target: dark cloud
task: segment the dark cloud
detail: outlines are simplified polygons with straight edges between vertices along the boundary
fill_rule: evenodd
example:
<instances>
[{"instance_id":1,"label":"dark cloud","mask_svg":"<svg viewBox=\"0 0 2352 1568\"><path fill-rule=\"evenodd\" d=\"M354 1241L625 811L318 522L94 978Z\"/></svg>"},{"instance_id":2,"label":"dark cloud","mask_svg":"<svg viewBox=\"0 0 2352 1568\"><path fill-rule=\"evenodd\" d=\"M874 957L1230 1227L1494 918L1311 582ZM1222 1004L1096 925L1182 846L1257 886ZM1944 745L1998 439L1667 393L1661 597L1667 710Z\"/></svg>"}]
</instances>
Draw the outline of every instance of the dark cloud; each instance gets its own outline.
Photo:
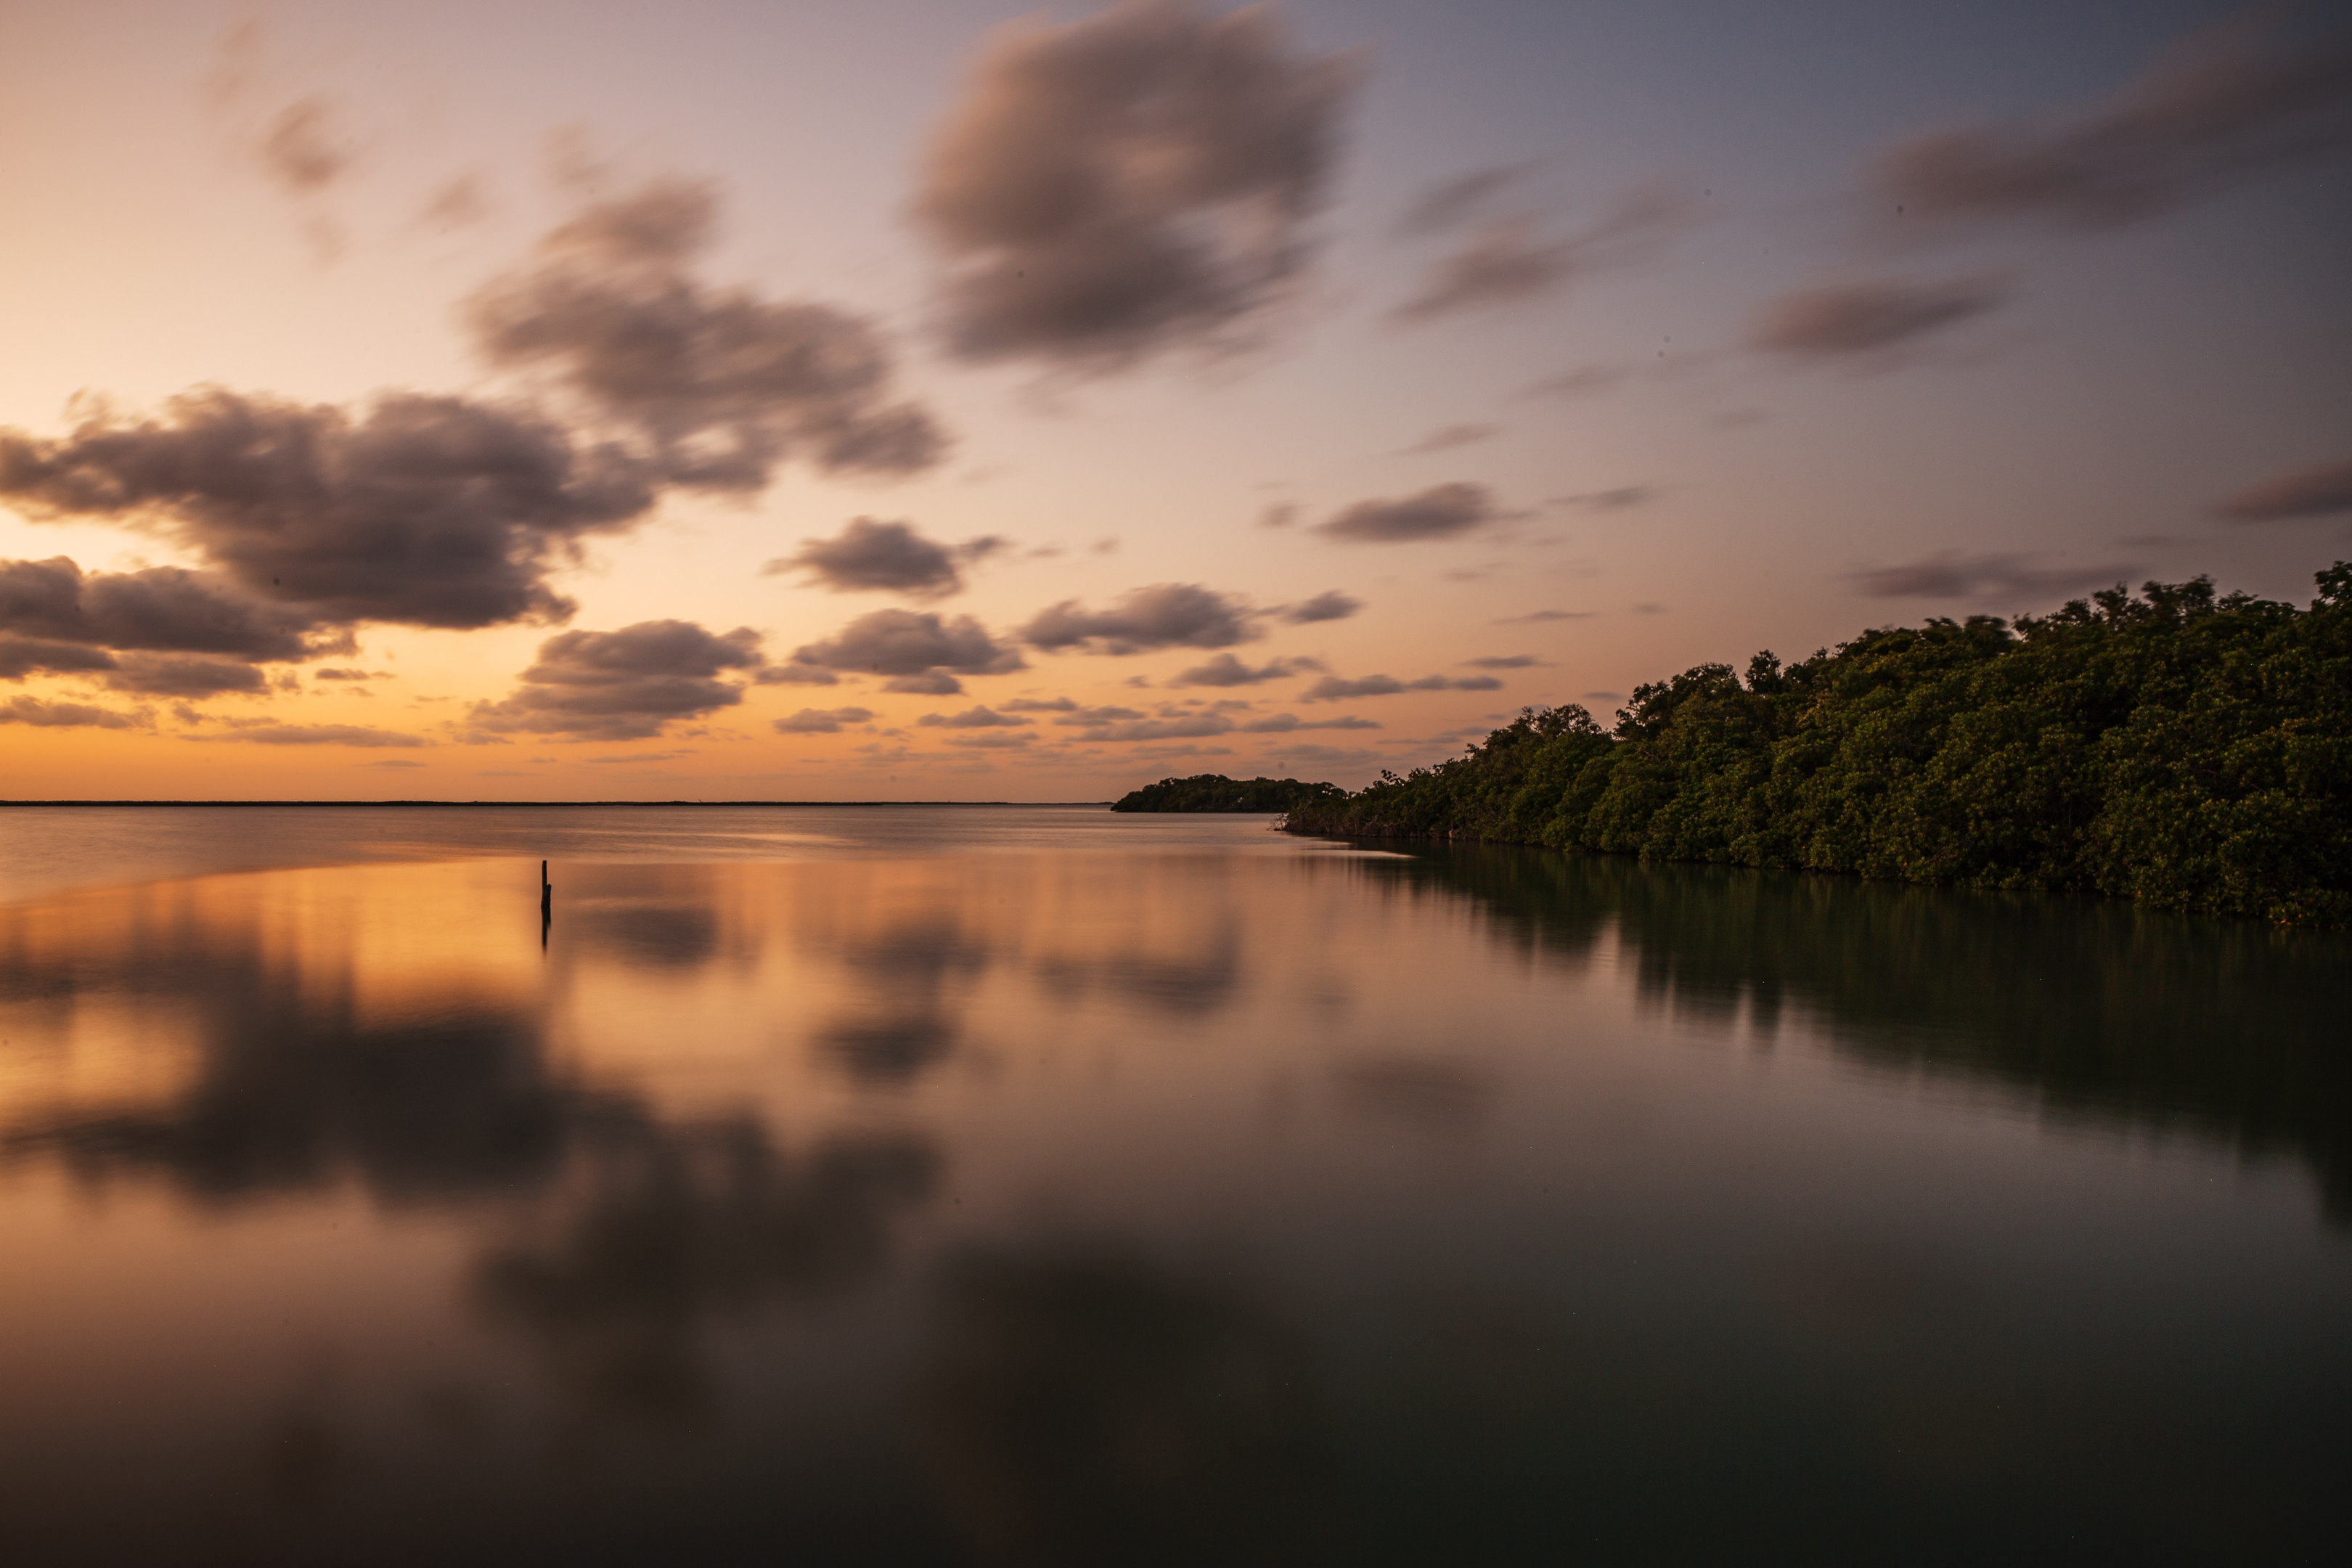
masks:
<instances>
[{"instance_id":1,"label":"dark cloud","mask_svg":"<svg viewBox=\"0 0 2352 1568\"><path fill-rule=\"evenodd\" d=\"M84 704L69 702L47 702L27 696L18 696L0 705L0 724L19 723L36 727L83 727L114 729L143 729L151 726L144 715L128 714Z\"/></svg>"},{"instance_id":2,"label":"dark cloud","mask_svg":"<svg viewBox=\"0 0 2352 1568\"><path fill-rule=\"evenodd\" d=\"M964 96L936 132L916 204L917 217L946 263L941 296L947 338L958 353L976 361L1034 358L1068 367L1107 371L1172 345L1233 338L1302 274L1309 253L1304 226L1325 198L1340 112L1359 73L1352 58L1300 56L1268 7L1216 16L1176 0L1135 0L1059 27L1032 19L1000 29L977 61Z\"/></svg>"},{"instance_id":3,"label":"dark cloud","mask_svg":"<svg viewBox=\"0 0 2352 1568\"><path fill-rule=\"evenodd\" d=\"M2352 460L2318 465L2292 472L2247 489L2221 504L2220 514L2238 522L2261 522L2328 516L2352 511Z\"/></svg>"},{"instance_id":4,"label":"dark cloud","mask_svg":"<svg viewBox=\"0 0 2352 1568\"><path fill-rule=\"evenodd\" d=\"M1519 616L1501 618L1495 621L1494 625L1535 624L1591 618L1596 612L1571 612L1557 609L1544 609Z\"/></svg>"},{"instance_id":5,"label":"dark cloud","mask_svg":"<svg viewBox=\"0 0 2352 1568\"><path fill-rule=\"evenodd\" d=\"M801 709L792 715L773 721L773 727L778 732L790 734L838 733L847 725L864 723L875 717L872 711L861 707L851 706L828 710Z\"/></svg>"},{"instance_id":6,"label":"dark cloud","mask_svg":"<svg viewBox=\"0 0 2352 1568\"><path fill-rule=\"evenodd\" d=\"M950 715L925 714L917 721L918 726L956 729L996 729L1027 726L1034 721L1024 716L996 711L984 704Z\"/></svg>"},{"instance_id":7,"label":"dark cloud","mask_svg":"<svg viewBox=\"0 0 2352 1568\"><path fill-rule=\"evenodd\" d=\"M415 748L431 743L414 734L346 724L295 724L266 722L242 725L205 739L276 745L340 745L368 748Z\"/></svg>"},{"instance_id":8,"label":"dark cloud","mask_svg":"<svg viewBox=\"0 0 2352 1568\"><path fill-rule=\"evenodd\" d=\"M1363 608L1363 602L1339 591L1332 590L1281 609L1277 613L1282 620L1294 625L1310 624L1348 618Z\"/></svg>"},{"instance_id":9,"label":"dark cloud","mask_svg":"<svg viewBox=\"0 0 2352 1568\"><path fill-rule=\"evenodd\" d=\"M287 106L271 121L257 148L264 170L288 191L299 196L317 195L335 182L356 163L356 142L341 126L341 118L332 101L315 94Z\"/></svg>"},{"instance_id":10,"label":"dark cloud","mask_svg":"<svg viewBox=\"0 0 2352 1568\"><path fill-rule=\"evenodd\" d=\"M312 679L316 680L336 682L362 682L393 678L389 672L340 668L324 668L312 670Z\"/></svg>"},{"instance_id":11,"label":"dark cloud","mask_svg":"<svg viewBox=\"0 0 2352 1568\"><path fill-rule=\"evenodd\" d=\"M838 684L838 678L828 669L808 665L787 664L768 666L755 672L753 678L755 683L763 685L779 684L789 685L830 686Z\"/></svg>"},{"instance_id":12,"label":"dark cloud","mask_svg":"<svg viewBox=\"0 0 2352 1568\"><path fill-rule=\"evenodd\" d=\"M1401 449L1399 455L1411 456L1440 453L1479 443L1491 438L1499 433L1499 426L1489 424L1454 424L1433 430L1412 444Z\"/></svg>"},{"instance_id":13,"label":"dark cloud","mask_svg":"<svg viewBox=\"0 0 2352 1568\"><path fill-rule=\"evenodd\" d=\"M894 401L892 360L877 329L864 318L817 302L769 302L743 289L709 289L688 268L713 236L717 203L706 186L670 180L652 182L628 195L590 205L546 237L533 264L486 285L468 304L468 317L482 352L495 366L545 371L593 414L650 446L665 479L723 491L760 489L778 462L798 457L824 472L903 475L926 469L943 458L948 441L929 415L913 403Z\"/></svg>"},{"instance_id":14,"label":"dark cloud","mask_svg":"<svg viewBox=\"0 0 2352 1568\"><path fill-rule=\"evenodd\" d=\"M1969 555L1948 551L1916 563L1853 572L1849 577L1861 594L1876 597L1964 598L1977 600L2043 595L2123 579L2137 570L2130 563L2073 566L2036 566L2030 558L2013 554Z\"/></svg>"},{"instance_id":15,"label":"dark cloud","mask_svg":"<svg viewBox=\"0 0 2352 1568\"><path fill-rule=\"evenodd\" d=\"M962 690L956 675L1003 674L1027 668L1016 649L997 642L979 622L967 616L945 622L936 614L885 608L857 618L831 639L803 646L793 652L788 668L794 670L837 670L886 675L885 690L929 695L956 695ZM808 677L788 676L789 679L806 680Z\"/></svg>"},{"instance_id":16,"label":"dark cloud","mask_svg":"<svg viewBox=\"0 0 2352 1568\"><path fill-rule=\"evenodd\" d=\"M852 519L837 537L806 541L795 554L769 562L762 572L769 574L800 571L834 592L894 591L922 598L942 597L961 591L964 585L959 566L1005 549L1006 542L994 536L982 536L950 548L924 537L907 522L860 517Z\"/></svg>"},{"instance_id":17,"label":"dark cloud","mask_svg":"<svg viewBox=\"0 0 2352 1568\"><path fill-rule=\"evenodd\" d=\"M118 665L113 656L104 650L79 645L0 635L0 679L19 679L28 674L39 671L66 674L113 670Z\"/></svg>"},{"instance_id":18,"label":"dark cloud","mask_svg":"<svg viewBox=\"0 0 2352 1568\"><path fill-rule=\"evenodd\" d=\"M1517 655L1513 656L1496 656L1473 658L1463 661L1466 666L1486 669L1509 669L1538 667L1544 662L1532 656Z\"/></svg>"},{"instance_id":19,"label":"dark cloud","mask_svg":"<svg viewBox=\"0 0 2352 1568\"><path fill-rule=\"evenodd\" d=\"M257 694L268 690L268 680L260 669L241 661L219 657L147 654L121 655L102 679L112 689L146 695L194 698L229 692Z\"/></svg>"},{"instance_id":20,"label":"dark cloud","mask_svg":"<svg viewBox=\"0 0 2352 1568\"><path fill-rule=\"evenodd\" d=\"M1063 697L1048 700L1021 698L1002 703L1003 710L1009 712L1048 712L1067 713L1076 710L1078 706L1072 699Z\"/></svg>"},{"instance_id":21,"label":"dark cloud","mask_svg":"<svg viewBox=\"0 0 2352 1568\"><path fill-rule=\"evenodd\" d=\"M1505 516L1486 485L1456 482L1438 486L1407 498L1368 500L1349 507L1316 527L1315 531L1339 542L1385 543L1455 537L1471 531Z\"/></svg>"},{"instance_id":22,"label":"dark cloud","mask_svg":"<svg viewBox=\"0 0 2352 1568\"><path fill-rule=\"evenodd\" d=\"M2264 49L2252 30L2239 26L2189 41L2100 106L2070 119L2038 124L2021 121L1950 129L1908 141L1880 157L1871 177L1874 206L1899 208L1902 222L2026 222L2079 230L2113 228L2154 217L2278 166L2318 153L2341 138L2352 96L2352 51L2341 46L2302 47L2290 54Z\"/></svg>"},{"instance_id":23,"label":"dark cloud","mask_svg":"<svg viewBox=\"0 0 2352 1568\"><path fill-rule=\"evenodd\" d=\"M646 621L609 632L571 631L547 639L513 694L497 702L478 702L469 711L468 721L478 731L521 731L609 741L653 737L673 721L695 717L740 703L741 686L718 678L723 673L754 670L763 663L759 634L747 626L719 636L688 621Z\"/></svg>"},{"instance_id":24,"label":"dark cloud","mask_svg":"<svg viewBox=\"0 0 2352 1568\"><path fill-rule=\"evenodd\" d=\"M1882 361L1925 338L1990 310L2004 300L2006 290L1992 279L1979 277L1945 279L1884 279L1829 287L1786 295L1769 304L1759 320L1751 339L1757 348L1783 355L1825 361Z\"/></svg>"},{"instance_id":25,"label":"dark cloud","mask_svg":"<svg viewBox=\"0 0 2352 1568\"><path fill-rule=\"evenodd\" d=\"M576 445L567 432L524 411L444 396L388 394L357 417L339 408L202 388L169 401L163 418L131 422L100 415L58 441L0 429L0 497L37 519L118 521L150 529L198 552L247 595L293 609L316 625L374 621L465 629L525 619L562 620L574 606L545 585L545 574L589 535L625 529L644 519L656 495L646 466L613 447Z\"/></svg>"},{"instance_id":26,"label":"dark cloud","mask_svg":"<svg viewBox=\"0 0 2352 1568\"><path fill-rule=\"evenodd\" d=\"M1160 584L1126 594L1117 607L1095 613L1083 609L1076 601L1064 601L1034 616L1020 635L1034 646L1053 651L1089 644L1095 651L1119 656L1176 647L1219 648L1255 637L1255 615L1240 599L1196 584Z\"/></svg>"},{"instance_id":27,"label":"dark cloud","mask_svg":"<svg viewBox=\"0 0 2352 1568\"><path fill-rule=\"evenodd\" d=\"M1327 677L1309 687L1298 698L1303 702L1329 701L1424 690L1489 690L1500 689L1501 681L1490 676L1454 678L1435 674L1408 682L1385 675L1378 674L1361 678Z\"/></svg>"},{"instance_id":28,"label":"dark cloud","mask_svg":"<svg viewBox=\"0 0 2352 1568\"><path fill-rule=\"evenodd\" d=\"M1382 728L1378 722L1353 716L1341 716L1324 721L1306 721L1290 713L1280 713L1245 722L1238 726L1242 733L1286 733L1301 731L1328 730L1363 730Z\"/></svg>"},{"instance_id":29,"label":"dark cloud","mask_svg":"<svg viewBox=\"0 0 2352 1568\"><path fill-rule=\"evenodd\" d=\"M1540 297L1581 278L1629 265L1653 255L1680 220L1685 204L1661 190L1633 192L1599 222L1567 237L1553 237L1540 218L1524 214L1502 216L1485 224L1432 266L1416 293L1391 312L1391 320L1412 323L1522 303Z\"/></svg>"},{"instance_id":30,"label":"dark cloud","mask_svg":"<svg viewBox=\"0 0 2352 1568\"><path fill-rule=\"evenodd\" d=\"M61 556L43 561L0 561L0 633L123 650L219 654L252 660L298 660L331 647L311 645L312 618L295 607L257 600L217 575L172 568L152 568L131 573L83 573L72 559Z\"/></svg>"},{"instance_id":31,"label":"dark cloud","mask_svg":"<svg viewBox=\"0 0 2352 1568\"><path fill-rule=\"evenodd\" d=\"M1250 667L1229 653L1221 653L1203 664L1183 671L1170 683L1173 686L1226 688L1251 685L1287 678L1301 672L1323 668L1317 660L1303 658L1276 658L1261 667Z\"/></svg>"}]
</instances>

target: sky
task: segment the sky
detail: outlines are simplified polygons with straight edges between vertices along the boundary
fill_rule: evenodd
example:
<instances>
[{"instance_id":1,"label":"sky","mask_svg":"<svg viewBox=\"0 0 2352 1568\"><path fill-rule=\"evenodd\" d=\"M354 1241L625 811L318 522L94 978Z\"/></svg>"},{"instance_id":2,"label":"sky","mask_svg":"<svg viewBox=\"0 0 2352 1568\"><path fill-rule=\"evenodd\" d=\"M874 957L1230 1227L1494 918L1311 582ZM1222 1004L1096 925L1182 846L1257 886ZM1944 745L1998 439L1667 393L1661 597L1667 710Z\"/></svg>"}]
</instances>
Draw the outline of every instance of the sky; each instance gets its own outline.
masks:
<instances>
[{"instance_id":1,"label":"sky","mask_svg":"<svg viewBox=\"0 0 2352 1568\"><path fill-rule=\"evenodd\" d=\"M2338 8L2158 3L1113 5L621 3L13 3L0 26L0 798L1090 800L1195 772L1365 781L1445 758L1528 705L1580 703L1607 723L1633 688L1703 662L1803 657L1877 625L2041 613L2107 584L2190 578L2300 604L2352 538L2352 28Z\"/></svg>"}]
</instances>

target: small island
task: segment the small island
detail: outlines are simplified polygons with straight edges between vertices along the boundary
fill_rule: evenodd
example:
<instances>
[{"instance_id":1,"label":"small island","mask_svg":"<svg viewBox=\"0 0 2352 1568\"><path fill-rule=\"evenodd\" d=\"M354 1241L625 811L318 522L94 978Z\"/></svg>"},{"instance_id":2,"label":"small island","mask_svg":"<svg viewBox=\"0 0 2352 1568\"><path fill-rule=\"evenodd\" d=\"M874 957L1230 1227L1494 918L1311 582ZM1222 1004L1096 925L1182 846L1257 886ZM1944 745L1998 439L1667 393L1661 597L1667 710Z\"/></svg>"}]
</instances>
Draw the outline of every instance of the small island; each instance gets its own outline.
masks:
<instances>
[{"instance_id":1,"label":"small island","mask_svg":"<svg viewBox=\"0 0 2352 1568\"><path fill-rule=\"evenodd\" d=\"M1345 799L1344 791L1328 782L1303 783L1295 779L1276 780L1263 777L1244 781L1206 773L1187 778L1168 778L1129 793L1109 807L1116 812L1199 813L1286 813L1308 803Z\"/></svg>"}]
</instances>

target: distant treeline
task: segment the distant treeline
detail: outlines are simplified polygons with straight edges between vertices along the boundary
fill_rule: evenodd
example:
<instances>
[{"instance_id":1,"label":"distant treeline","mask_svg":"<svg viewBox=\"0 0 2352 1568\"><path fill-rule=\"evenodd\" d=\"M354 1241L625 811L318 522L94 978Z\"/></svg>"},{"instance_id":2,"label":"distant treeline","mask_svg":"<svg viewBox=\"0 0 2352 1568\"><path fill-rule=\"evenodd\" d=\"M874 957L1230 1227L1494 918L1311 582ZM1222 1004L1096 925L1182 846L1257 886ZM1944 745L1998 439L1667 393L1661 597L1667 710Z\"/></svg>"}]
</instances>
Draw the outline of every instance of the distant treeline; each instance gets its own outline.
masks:
<instances>
[{"instance_id":1,"label":"distant treeline","mask_svg":"<svg viewBox=\"0 0 2352 1568\"><path fill-rule=\"evenodd\" d=\"M1636 689L1611 734L1579 706L1528 710L1457 759L1290 807L1291 830L1350 837L1452 837L1995 889L2098 892L2174 910L2256 916L2284 923L2352 925L2352 563L2318 574L2320 595L2307 611L2236 593L2217 598L2210 579L2108 590L2042 617L1933 619L1918 629L1879 629L1790 667L1760 652L1742 678L1717 663Z\"/></svg>"},{"instance_id":2,"label":"distant treeline","mask_svg":"<svg viewBox=\"0 0 2352 1568\"><path fill-rule=\"evenodd\" d=\"M1312 802L1339 802L1347 797L1336 784L1263 778L1242 782L1216 774L1203 774L1184 778L1169 778L1129 793L1110 807L1118 812L1258 813L1293 812Z\"/></svg>"}]
</instances>

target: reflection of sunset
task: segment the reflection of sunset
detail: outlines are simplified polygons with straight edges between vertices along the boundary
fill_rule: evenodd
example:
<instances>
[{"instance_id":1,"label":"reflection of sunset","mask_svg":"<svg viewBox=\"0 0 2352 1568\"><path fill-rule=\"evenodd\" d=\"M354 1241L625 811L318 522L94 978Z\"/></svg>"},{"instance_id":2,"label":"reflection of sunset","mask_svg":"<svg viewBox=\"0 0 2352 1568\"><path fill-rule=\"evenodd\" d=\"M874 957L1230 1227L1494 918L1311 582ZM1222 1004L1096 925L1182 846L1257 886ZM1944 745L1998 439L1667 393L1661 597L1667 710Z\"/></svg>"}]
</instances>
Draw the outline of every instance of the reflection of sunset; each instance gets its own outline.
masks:
<instances>
[{"instance_id":1,"label":"reflection of sunset","mask_svg":"<svg viewBox=\"0 0 2352 1568\"><path fill-rule=\"evenodd\" d=\"M917 855L789 863L558 859L543 948L535 858L227 873L1 906L0 1194L0 1506L47 1531L89 1514L91 1477L147 1453L155 1520L175 1518L172 1487L215 1498L221 1539L247 1545L418 1499L397 1540L433 1540L494 1485L499 1515L577 1550L621 1495L719 1496L755 1471L761 1504L822 1533L840 1496L901 1532L905 1556L1094 1556L1184 1502L1201 1541L1238 1530L1297 1542L1400 1505L1358 1468L1345 1404L1382 1411L1386 1464L1478 1453L1491 1519L1561 1420L1630 1435L1582 1461L1604 1473L1678 1452L1644 1392L1667 1373L1726 1390L1724 1442L1752 1452L1756 1337L1808 1384L1874 1410L1823 1334L1825 1279L1869 1307L1843 1335L1923 1324L1982 1380L2008 1364L1944 1299L2000 1299L2007 1256L1966 1225L1881 1237L1883 1189L1962 1213L1995 1200L1987 1171L2025 1172L2011 1224L2079 1258L2069 1289L2105 1311L2140 1280L2079 1239L2137 1223L2108 1163L2137 1160L2190 1192L2246 1149L2284 1157L2232 1178L2291 1255L2314 1246L2308 1172L2340 1208L2343 1131L2323 1095L2270 1121L2271 1084L2340 1071L2310 1049L2336 951L2193 925L2020 913L1935 892L1478 851L1405 856L1245 852L1256 840L1203 826L1191 852ZM2012 1382L1954 1443L1954 1460L1993 1474L2052 1424L2087 1443L2096 1425ZM2205 1050L2221 998L2181 976L2258 974L2268 1022L2233 1051ZM2239 1210L2209 1203L2167 1232L2167 1258L2245 1247ZM1953 1405L1932 1389L1863 1420L1850 1469L1900 1424ZM2050 976L2029 1012L2008 975ZM2141 1127L2197 1130L2147 1152ZM2253 1299L2232 1309L2294 1336Z\"/></svg>"}]
</instances>

